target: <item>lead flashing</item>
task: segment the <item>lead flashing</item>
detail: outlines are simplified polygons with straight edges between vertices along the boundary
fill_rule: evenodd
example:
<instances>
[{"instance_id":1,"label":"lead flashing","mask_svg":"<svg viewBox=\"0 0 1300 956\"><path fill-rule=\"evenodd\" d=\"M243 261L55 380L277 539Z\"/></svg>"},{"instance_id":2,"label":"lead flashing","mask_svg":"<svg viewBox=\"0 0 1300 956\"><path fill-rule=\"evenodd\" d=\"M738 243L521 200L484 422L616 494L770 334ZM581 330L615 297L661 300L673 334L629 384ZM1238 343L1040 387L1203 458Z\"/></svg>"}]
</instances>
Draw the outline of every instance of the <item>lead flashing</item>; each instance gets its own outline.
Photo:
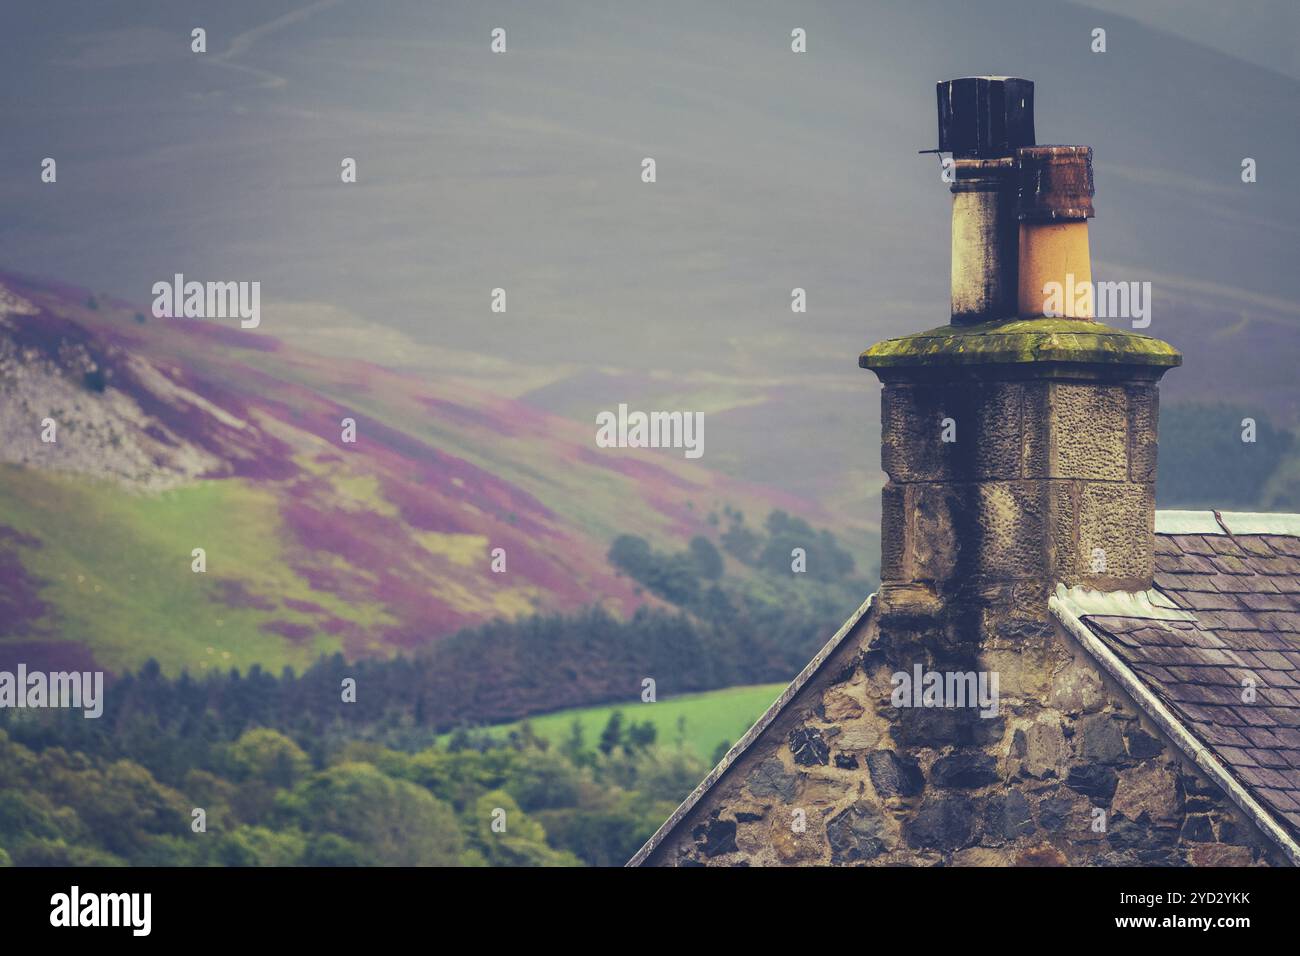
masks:
<instances>
[{"instance_id":1,"label":"lead flashing","mask_svg":"<svg viewBox=\"0 0 1300 956\"><path fill-rule=\"evenodd\" d=\"M1196 622L1195 615L1178 607L1166 596L1154 589L1140 592L1104 592L1078 586L1067 589L1063 584L1057 584L1055 597L1076 616L1106 616L1156 620Z\"/></svg>"},{"instance_id":2,"label":"lead flashing","mask_svg":"<svg viewBox=\"0 0 1300 956\"><path fill-rule=\"evenodd\" d=\"M1224 525L1232 535L1267 535L1300 536L1300 514L1279 513L1229 512L1225 511L1218 513Z\"/></svg>"},{"instance_id":3,"label":"lead flashing","mask_svg":"<svg viewBox=\"0 0 1300 956\"><path fill-rule=\"evenodd\" d=\"M1179 510L1165 511L1158 510L1155 515L1155 533L1167 535L1223 535L1225 531L1216 518L1214 511L1183 511Z\"/></svg>"}]
</instances>

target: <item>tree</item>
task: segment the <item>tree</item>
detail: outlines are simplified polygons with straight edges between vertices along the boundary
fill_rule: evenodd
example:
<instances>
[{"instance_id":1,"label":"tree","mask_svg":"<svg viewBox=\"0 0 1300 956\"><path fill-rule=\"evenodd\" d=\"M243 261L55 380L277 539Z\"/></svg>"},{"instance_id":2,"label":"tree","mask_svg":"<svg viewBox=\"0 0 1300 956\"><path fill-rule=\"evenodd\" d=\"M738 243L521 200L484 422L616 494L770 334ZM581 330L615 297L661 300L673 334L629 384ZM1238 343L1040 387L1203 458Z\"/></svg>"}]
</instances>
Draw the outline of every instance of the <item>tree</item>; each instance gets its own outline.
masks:
<instances>
[{"instance_id":1,"label":"tree","mask_svg":"<svg viewBox=\"0 0 1300 956\"><path fill-rule=\"evenodd\" d=\"M643 581L650 570L654 559L652 549L646 540L637 536L624 534L617 537L612 544L608 554L610 562L636 580Z\"/></svg>"},{"instance_id":2,"label":"tree","mask_svg":"<svg viewBox=\"0 0 1300 956\"><path fill-rule=\"evenodd\" d=\"M631 722L628 727L626 736L627 740L627 746L631 749L643 750L654 744L657 737L657 729L653 722L647 720L641 723Z\"/></svg>"},{"instance_id":3,"label":"tree","mask_svg":"<svg viewBox=\"0 0 1300 956\"><path fill-rule=\"evenodd\" d=\"M623 742L623 716L621 711L615 710L610 716L608 721L601 733L598 745L598 749L607 756Z\"/></svg>"},{"instance_id":4,"label":"tree","mask_svg":"<svg viewBox=\"0 0 1300 956\"><path fill-rule=\"evenodd\" d=\"M702 536L695 536L690 540L689 549L699 575L708 580L716 580L722 577L723 571L723 560L721 554L710 540Z\"/></svg>"},{"instance_id":5,"label":"tree","mask_svg":"<svg viewBox=\"0 0 1300 956\"><path fill-rule=\"evenodd\" d=\"M574 866L580 863L572 854L555 850L547 844L545 831L541 824L527 816L506 792L498 790L483 794L476 803L475 818L477 842L488 863L495 866Z\"/></svg>"},{"instance_id":6,"label":"tree","mask_svg":"<svg viewBox=\"0 0 1300 956\"><path fill-rule=\"evenodd\" d=\"M292 788L310 767L310 760L296 743L278 731L266 728L254 728L244 732L240 737L226 748L224 763L230 777L240 782L252 779L279 788Z\"/></svg>"},{"instance_id":7,"label":"tree","mask_svg":"<svg viewBox=\"0 0 1300 956\"><path fill-rule=\"evenodd\" d=\"M455 866L463 848L462 836L452 808L412 782L390 778L368 763L343 763L310 776L281 804L283 815L310 834L333 833L358 846L367 864L410 866Z\"/></svg>"}]
</instances>

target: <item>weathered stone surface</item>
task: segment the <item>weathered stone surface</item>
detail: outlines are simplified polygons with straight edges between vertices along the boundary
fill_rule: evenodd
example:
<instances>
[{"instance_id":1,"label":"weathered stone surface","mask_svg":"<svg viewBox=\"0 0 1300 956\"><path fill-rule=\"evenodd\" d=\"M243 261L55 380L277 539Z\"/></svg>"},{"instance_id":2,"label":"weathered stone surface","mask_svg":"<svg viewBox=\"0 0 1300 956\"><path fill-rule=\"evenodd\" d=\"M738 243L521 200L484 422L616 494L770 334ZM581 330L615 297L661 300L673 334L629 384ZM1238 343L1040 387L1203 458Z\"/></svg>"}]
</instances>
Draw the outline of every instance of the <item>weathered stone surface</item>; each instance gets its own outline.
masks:
<instances>
[{"instance_id":1,"label":"weathered stone surface","mask_svg":"<svg viewBox=\"0 0 1300 956\"><path fill-rule=\"evenodd\" d=\"M935 480L946 474L947 443L942 441L943 420L946 416L943 397L939 390L900 385L886 387L882 390L881 411L881 468L893 482L911 482Z\"/></svg>"},{"instance_id":2,"label":"weathered stone surface","mask_svg":"<svg viewBox=\"0 0 1300 956\"><path fill-rule=\"evenodd\" d=\"M1073 586L1080 583L1080 570L1082 563L1079 550L1078 533L1078 516L1081 495L1080 488L1081 482L1073 481L1055 480L1048 482L1049 507L1048 530L1048 561L1052 578L1068 586Z\"/></svg>"},{"instance_id":3,"label":"weathered stone surface","mask_svg":"<svg viewBox=\"0 0 1300 956\"><path fill-rule=\"evenodd\" d=\"M1122 481L1128 478L1127 422L1127 396L1123 387L1092 384L1053 383L1051 399L1053 438L1051 477L1105 481Z\"/></svg>"},{"instance_id":4,"label":"weathered stone surface","mask_svg":"<svg viewBox=\"0 0 1300 956\"><path fill-rule=\"evenodd\" d=\"M1109 767L1091 764L1071 767L1066 779L1066 785L1091 799L1095 804L1104 805L1111 799L1117 786L1118 778L1115 770Z\"/></svg>"},{"instance_id":5,"label":"weathered stone surface","mask_svg":"<svg viewBox=\"0 0 1300 956\"><path fill-rule=\"evenodd\" d=\"M835 689L827 693L823 702L823 708L827 721L840 722L853 719L861 715L864 709L861 702L845 690Z\"/></svg>"},{"instance_id":6,"label":"weathered stone surface","mask_svg":"<svg viewBox=\"0 0 1300 956\"><path fill-rule=\"evenodd\" d=\"M1059 849L1049 844L1044 843L1018 852L1014 861L1016 866L1037 867L1057 867L1069 865L1069 860Z\"/></svg>"},{"instance_id":7,"label":"weathered stone surface","mask_svg":"<svg viewBox=\"0 0 1300 956\"><path fill-rule=\"evenodd\" d=\"M1114 764L1125 760L1128 756L1120 726L1111 714L1107 713L1085 715L1075 722L1075 749L1081 760L1104 764Z\"/></svg>"},{"instance_id":8,"label":"weathered stone surface","mask_svg":"<svg viewBox=\"0 0 1300 956\"><path fill-rule=\"evenodd\" d=\"M1189 842L1206 843L1213 842L1215 838L1210 816L1206 814L1188 814L1184 821L1181 834L1182 839Z\"/></svg>"},{"instance_id":9,"label":"weathered stone surface","mask_svg":"<svg viewBox=\"0 0 1300 956\"><path fill-rule=\"evenodd\" d=\"M820 730L808 726L796 728L789 734L789 747L797 764L805 766L825 765L829 763L829 747Z\"/></svg>"},{"instance_id":10,"label":"weathered stone surface","mask_svg":"<svg viewBox=\"0 0 1300 956\"><path fill-rule=\"evenodd\" d=\"M990 838L1012 841L1029 834L1035 829L1028 801L1019 790L1011 790L1006 793L990 798L986 806L985 821L985 830L986 840Z\"/></svg>"},{"instance_id":11,"label":"weathered stone surface","mask_svg":"<svg viewBox=\"0 0 1300 956\"><path fill-rule=\"evenodd\" d=\"M953 866L968 867L1007 867L1012 865L1012 860L1001 850L977 846L960 850L953 854L952 862Z\"/></svg>"},{"instance_id":12,"label":"weathered stone surface","mask_svg":"<svg viewBox=\"0 0 1300 956\"><path fill-rule=\"evenodd\" d=\"M819 806L834 805L857 791L856 779L851 775L836 772L815 775L807 778L797 799L800 805Z\"/></svg>"},{"instance_id":13,"label":"weathered stone surface","mask_svg":"<svg viewBox=\"0 0 1300 956\"><path fill-rule=\"evenodd\" d=\"M1135 385L1127 387L1128 399L1129 481L1141 483L1149 483L1156 481L1157 451L1157 424L1159 408L1158 389L1151 385Z\"/></svg>"},{"instance_id":14,"label":"weathered stone surface","mask_svg":"<svg viewBox=\"0 0 1300 956\"><path fill-rule=\"evenodd\" d=\"M1041 482L991 482L976 484L972 511L957 525L968 550L976 544L976 555L965 557L962 566L993 578L1027 578L1043 573L1047 524L1047 486Z\"/></svg>"},{"instance_id":15,"label":"weathered stone surface","mask_svg":"<svg viewBox=\"0 0 1300 956\"><path fill-rule=\"evenodd\" d=\"M974 435L964 436L972 440L973 452L969 476L979 480L1008 480L1021 478L1023 386L1019 383L995 383L966 390L955 397L971 402L968 418L973 419Z\"/></svg>"},{"instance_id":16,"label":"weathered stone surface","mask_svg":"<svg viewBox=\"0 0 1300 956\"><path fill-rule=\"evenodd\" d=\"M932 747L937 749L950 745L983 747L1000 740L1005 728L1005 717L983 719L975 709L905 708L891 711L890 716L893 721L891 732L895 741L902 747Z\"/></svg>"},{"instance_id":17,"label":"weathered stone surface","mask_svg":"<svg viewBox=\"0 0 1300 956\"><path fill-rule=\"evenodd\" d=\"M1097 671L1088 666L1078 657L1065 666L1054 675L1048 704L1070 716L1099 711L1107 701L1102 679Z\"/></svg>"},{"instance_id":18,"label":"weathered stone surface","mask_svg":"<svg viewBox=\"0 0 1300 956\"><path fill-rule=\"evenodd\" d=\"M990 755L977 752L962 751L939 758L930 769L931 782L937 786L949 788L974 789L996 782L999 778L996 769L996 760Z\"/></svg>"},{"instance_id":19,"label":"weathered stone surface","mask_svg":"<svg viewBox=\"0 0 1300 956\"><path fill-rule=\"evenodd\" d=\"M904 835L909 844L918 848L931 848L941 850L957 850L971 843L974 835L976 820L969 797L955 794L932 794L926 797L918 811L904 826Z\"/></svg>"},{"instance_id":20,"label":"weathered stone surface","mask_svg":"<svg viewBox=\"0 0 1300 956\"><path fill-rule=\"evenodd\" d=\"M881 519L881 581L906 581L910 573L905 560L910 547L907 529L907 511L905 505L906 492L902 485L886 484L881 493L882 510Z\"/></svg>"},{"instance_id":21,"label":"weathered stone surface","mask_svg":"<svg viewBox=\"0 0 1300 956\"><path fill-rule=\"evenodd\" d=\"M1050 477L1050 460L1052 429L1050 410L1050 398L1051 382L1027 382L1022 385L1022 477L1044 479Z\"/></svg>"},{"instance_id":22,"label":"weathered stone surface","mask_svg":"<svg viewBox=\"0 0 1300 956\"><path fill-rule=\"evenodd\" d=\"M1066 751L1066 744L1059 717L1049 712L1031 725L1017 730L1013 743L1013 752L1018 758L1021 772L1029 776L1040 779L1056 776Z\"/></svg>"},{"instance_id":23,"label":"weathered stone surface","mask_svg":"<svg viewBox=\"0 0 1300 956\"><path fill-rule=\"evenodd\" d=\"M883 729L874 721L867 719L857 719L842 725L842 732L835 742L842 751L851 751L861 753L872 750L878 745Z\"/></svg>"},{"instance_id":24,"label":"weathered stone surface","mask_svg":"<svg viewBox=\"0 0 1300 956\"><path fill-rule=\"evenodd\" d=\"M1177 830L1163 831L1151 825L1150 821L1143 819L1134 820L1122 814L1111 814L1107 819L1107 827L1106 832L1110 846L1118 850L1151 851L1167 851L1172 848L1177 836Z\"/></svg>"},{"instance_id":25,"label":"weathered stone surface","mask_svg":"<svg viewBox=\"0 0 1300 956\"><path fill-rule=\"evenodd\" d=\"M1138 727L1132 726L1125 735L1129 757L1133 759L1142 760L1157 756L1164 752L1164 746L1159 739L1147 733Z\"/></svg>"},{"instance_id":26,"label":"weathered stone surface","mask_svg":"<svg viewBox=\"0 0 1300 956\"><path fill-rule=\"evenodd\" d=\"M1146 818L1157 824L1173 824L1177 821L1180 810L1180 801L1175 773L1164 767L1151 762L1120 771L1111 807L1112 812L1133 819Z\"/></svg>"},{"instance_id":27,"label":"weathered stone surface","mask_svg":"<svg viewBox=\"0 0 1300 956\"><path fill-rule=\"evenodd\" d=\"M867 765L872 784L877 794L882 798L915 796L920 793L924 786L924 778L918 763L910 757L901 757L893 751L884 750L871 753L867 758Z\"/></svg>"},{"instance_id":28,"label":"weathered stone surface","mask_svg":"<svg viewBox=\"0 0 1300 956\"><path fill-rule=\"evenodd\" d=\"M1093 580L1106 589L1140 590L1150 586L1154 573L1153 554L1150 544L1150 535L1154 525L1154 486L1149 484L1090 482L1084 484L1081 493L1079 521L1079 561L1086 566L1097 548L1105 553L1106 571L1102 574L1093 573L1086 567L1079 568L1082 582Z\"/></svg>"},{"instance_id":29,"label":"weathered stone surface","mask_svg":"<svg viewBox=\"0 0 1300 956\"><path fill-rule=\"evenodd\" d=\"M1204 844L1190 848L1188 852L1188 861L1191 865L1201 867L1226 867L1249 866L1254 864L1254 856L1248 847L1216 844Z\"/></svg>"},{"instance_id":30,"label":"weathered stone surface","mask_svg":"<svg viewBox=\"0 0 1300 956\"><path fill-rule=\"evenodd\" d=\"M696 827L694 831L695 839L702 854L711 858L737 850L736 839L737 824L734 820L712 819Z\"/></svg>"},{"instance_id":31,"label":"weathered stone surface","mask_svg":"<svg viewBox=\"0 0 1300 956\"><path fill-rule=\"evenodd\" d=\"M1044 829L1054 833L1064 830L1069 826L1072 815L1076 813L1076 802L1074 798L1065 794L1057 794L1043 799L1039 806L1039 822Z\"/></svg>"},{"instance_id":32,"label":"weathered stone surface","mask_svg":"<svg viewBox=\"0 0 1300 956\"><path fill-rule=\"evenodd\" d=\"M832 863L840 865L874 859L886 850L886 833L883 818L873 805L864 801L859 801L829 820L826 829Z\"/></svg>"},{"instance_id":33,"label":"weathered stone surface","mask_svg":"<svg viewBox=\"0 0 1300 956\"><path fill-rule=\"evenodd\" d=\"M794 810L786 809L774 814L767 833L768 841L780 862L785 865L809 865L823 861L826 850L824 834L805 813L802 819L802 829L796 829L796 818Z\"/></svg>"},{"instance_id":34,"label":"weathered stone surface","mask_svg":"<svg viewBox=\"0 0 1300 956\"><path fill-rule=\"evenodd\" d=\"M797 790L798 779L787 771L779 758L771 757L760 763L749 781L748 791L755 797L774 797L786 802L793 800Z\"/></svg>"}]
</instances>

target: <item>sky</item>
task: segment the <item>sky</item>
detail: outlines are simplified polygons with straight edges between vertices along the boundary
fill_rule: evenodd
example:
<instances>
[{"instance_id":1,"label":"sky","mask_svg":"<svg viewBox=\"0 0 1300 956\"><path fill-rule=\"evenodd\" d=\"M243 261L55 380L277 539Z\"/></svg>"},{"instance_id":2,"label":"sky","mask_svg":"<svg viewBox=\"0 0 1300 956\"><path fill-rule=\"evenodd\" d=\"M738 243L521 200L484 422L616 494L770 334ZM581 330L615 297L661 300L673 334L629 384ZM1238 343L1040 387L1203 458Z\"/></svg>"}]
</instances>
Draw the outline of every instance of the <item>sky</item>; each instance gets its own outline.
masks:
<instances>
[{"instance_id":1,"label":"sky","mask_svg":"<svg viewBox=\"0 0 1300 956\"><path fill-rule=\"evenodd\" d=\"M1300 213L1291 167L1300 127L1297 6L1289 1L1236 4L1228 17L1217 3L901 2L431 2L424 0L205 3L96 0L7 5L0 34L0 199L0 267L107 291L148 306L151 284L179 272L196 279L261 281L263 332L398 364L430 351L503 369L545 366L786 383L814 376L853 381L857 353L879 338L944 324L948 313L949 195L926 148L936 146L934 82L971 73L1022 75L1035 81L1039 142L1087 143L1096 149L1097 192L1092 244L1096 277L1154 282L1153 333L1178 342L1181 303L1202 303L1229 322L1300 323L1294 260ZM40 161L57 158L58 183L40 183ZM790 313L793 287L807 289L808 314ZM1240 183L1240 161L1257 159L1258 183ZM190 52L192 27L207 29L207 53ZM357 159L358 182L340 182L342 158ZM792 28L806 29L808 53L790 52ZM506 314L489 310L492 288L507 289ZM1107 52L1090 52L1092 28L1107 29ZM489 50L493 28L506 29L507 53ZM643 158L656 159L657 183L641 182Z\"/></svg>"}]
</instances>

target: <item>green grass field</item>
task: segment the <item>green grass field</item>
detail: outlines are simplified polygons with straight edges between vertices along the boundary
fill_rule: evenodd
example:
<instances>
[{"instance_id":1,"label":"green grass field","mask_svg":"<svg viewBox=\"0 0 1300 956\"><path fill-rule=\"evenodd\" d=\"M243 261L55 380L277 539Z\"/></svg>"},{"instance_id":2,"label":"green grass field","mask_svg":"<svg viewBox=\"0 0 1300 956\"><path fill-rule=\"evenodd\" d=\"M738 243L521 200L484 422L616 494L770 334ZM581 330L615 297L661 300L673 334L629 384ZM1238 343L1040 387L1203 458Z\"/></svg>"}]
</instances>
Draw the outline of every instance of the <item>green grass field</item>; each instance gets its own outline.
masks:
<instances>
[{"instance_id":1,"label":"green grass field","mask_svg":"<svg viewBox=\"0 0 1300 956\"><path fill-rule=\"evenodd\" d=\"M733 745L787 686L783 683L735 687L659 700L654 703L633 703L564 710L534 717L529 720L536 735L557 745L569 736L572 723L576 719L581 723L586 749L594 750L602 730L615 710L622 710L625 722L652 722L657 728L657 742L672 746L679 736L678 719L685 716L685 745L707 761L723 740ZM493 737L502 737L520 726L520 721L486 728ZM449 734L439 740L444 744Z\"/></svg>"}]
</instances>

